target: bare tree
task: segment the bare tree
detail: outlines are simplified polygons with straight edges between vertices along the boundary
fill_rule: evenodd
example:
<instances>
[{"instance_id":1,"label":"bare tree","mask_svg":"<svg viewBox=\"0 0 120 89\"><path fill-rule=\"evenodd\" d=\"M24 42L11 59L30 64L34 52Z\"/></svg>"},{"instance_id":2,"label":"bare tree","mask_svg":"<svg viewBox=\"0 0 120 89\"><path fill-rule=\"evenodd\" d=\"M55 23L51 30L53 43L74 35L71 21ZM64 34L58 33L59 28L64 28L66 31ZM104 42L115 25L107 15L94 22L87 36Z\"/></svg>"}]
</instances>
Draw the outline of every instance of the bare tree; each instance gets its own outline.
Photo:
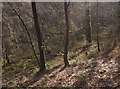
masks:
<instances>
[{"instance_id":1,"label":"bare tree","mask_svg":"<svg viewBox=\"0 0 120 89\"><path fill-rule=\"evenodd\" d=\"M86 7L87 7L85 12L86 24L86 45L90 44L91 42L91 27L90 14L90 3L88 2L86 2Z\"/></svg>"},{"instance_id":2,"label":"bare tree","mask_svg":"<svg viewBox=\"0 0 120 89\"><path fill-rule=\"evenodd\" d=\"M99 3L98 5L99 2L97 2L97 16L96 20L97 24L97 47L99 52L100 52L100 48L99 39L99 27L98 14L98 7Z\"/></svg>"},{"instance_id":3,"label":"bare tree","mask_svg":"<svg viewBox=\"0 0 120 89\"><path fill-rule=\"evenodd\" d=\"M4 50L5 54L5 56L7 64L10 64L11 63L9 57L9 50L10 52L8 45L7 41L6 43L5 41L5 45L2 39L2 49Z\"/></svg>"},{"instance_id":4,"label":"bare tree","mask_svg":"<svg viewBox=\"0 0 120 89\"><path fill-rule=\"evenodd\" d=\"M22 23L26 31L29 38L32 49L35 56L37 60L38 60L35 49L34 48L34 44L33 46L32 40L28 31L28 29L23 20L19 14L15 8L14 10L14 7L9 3L8 3L16 14Z\"/></svg>"},{"instance_id":5,"label":"bare tree","mask_svg":"<svg viewBox=\"0 0 120 89\"><path fill-rule=\"evenodd\" d=\"M119 37L120 33L120 0L118 3L118 32L117 30L118 34L118 43L120 40L120 35Z\"/></svg>"},{"instance_id":6,"label":"bare tree","mask_svg":"<svg viewBox=\"0 0 120 89\"><path fill-rule=\"evenodd\" d=\"M37 35L38 43L40 54L40 71L42 71L46 69L45 67L45 63L44 54L42 40L42 34L40 29L38 20L38 16L36 8L36 3L34 2L32 2L32 9L34 22L35 27Z\"/></svg>"},{"instance_id":7,"label":"bare tree","mask_svg":"<svg viewBox=\"0 0 120 89\"><path fill-rule=\"evenodd\" d=\"M69 63L67 57L68 52L69 38L69 24L68 11L68 3L66 2L64 2L64 5L65 15L66 29L65 43L64 52L64 64L65 66L69 65Z\"/></svg>"}]
</instances>

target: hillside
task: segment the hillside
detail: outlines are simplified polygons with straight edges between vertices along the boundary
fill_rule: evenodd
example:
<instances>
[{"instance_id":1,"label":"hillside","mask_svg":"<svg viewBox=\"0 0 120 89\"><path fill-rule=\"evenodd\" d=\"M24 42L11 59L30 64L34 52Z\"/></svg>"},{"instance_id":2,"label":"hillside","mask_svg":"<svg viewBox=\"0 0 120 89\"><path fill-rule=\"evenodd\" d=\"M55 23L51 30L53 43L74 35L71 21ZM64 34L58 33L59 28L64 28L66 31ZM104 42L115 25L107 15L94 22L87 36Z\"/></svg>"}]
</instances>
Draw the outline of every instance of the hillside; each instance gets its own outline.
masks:
<instances>
[{"instance_id":1,"label":"hillside","mask_svg":"<svg viewBox=\"0 0 120 89\"><path fill-rule=\"evenodd\" d=\"M8 67L2 67L5 68L5 71L3 71L3 83L5 88L5 86L14 87L24 87L29 89L29 87L59 87L80 87L84 89L91 87L95 87L96 89L102 87L116 87L116 89L119 89L120 79L120 72L119 68L120 58L120 47L115 47L115 49L114 49L109 53L107 58L101 53L95 55L89 59L82 59L81 56L84 56L85 52L82 53L76 56L75 55L73 59L69 58L70 65L67 67L65 69L61 62L63 60L62 57L63 56L56 56L54 59L47 62L47 66L49 66L49 69L45 70L47 71L39 72L36 68L37 63L32 63L33 59L27 59L30 61L25 61L25 59L22 59L21 62L17 63L17 64L15 63L11 65ZM26 64L26 66L23 70L23 66L19 64L22 63ZM20 69L13 69L17 67ZM73 54L70 55L73 56ZM12 77L12 81L11 79ZM5 77L6 76L8 77Z\"/></svg>"}]
</instances>

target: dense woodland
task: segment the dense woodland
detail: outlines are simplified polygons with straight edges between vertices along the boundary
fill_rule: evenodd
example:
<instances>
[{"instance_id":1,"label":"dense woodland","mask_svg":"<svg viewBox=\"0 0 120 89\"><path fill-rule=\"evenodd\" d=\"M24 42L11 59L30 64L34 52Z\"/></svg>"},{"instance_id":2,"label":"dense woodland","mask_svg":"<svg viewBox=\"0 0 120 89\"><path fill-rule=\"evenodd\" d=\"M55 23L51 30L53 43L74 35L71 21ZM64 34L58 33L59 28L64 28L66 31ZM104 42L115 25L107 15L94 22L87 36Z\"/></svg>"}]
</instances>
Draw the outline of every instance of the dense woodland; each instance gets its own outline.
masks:
<instances>
[{"instance_id":1,"label":"dense woodland","mask_svg":"<svg viewBox=\"0 0 120 89\"><path fill-rule=\"evenodd\" d=\"M115 89L120 89L120 28L120 2L25 2L19 2L21 3L15 2L11 3L7 2L3 3L2 12L2 86L7 88L14 87L19 89L23 88L28 89L31 87L33 88L50 87L54 87L58 88L62 87L86 89L92 88L97 89L105 88L106 89L114 88Z\"/></svg>"}]
</instances>

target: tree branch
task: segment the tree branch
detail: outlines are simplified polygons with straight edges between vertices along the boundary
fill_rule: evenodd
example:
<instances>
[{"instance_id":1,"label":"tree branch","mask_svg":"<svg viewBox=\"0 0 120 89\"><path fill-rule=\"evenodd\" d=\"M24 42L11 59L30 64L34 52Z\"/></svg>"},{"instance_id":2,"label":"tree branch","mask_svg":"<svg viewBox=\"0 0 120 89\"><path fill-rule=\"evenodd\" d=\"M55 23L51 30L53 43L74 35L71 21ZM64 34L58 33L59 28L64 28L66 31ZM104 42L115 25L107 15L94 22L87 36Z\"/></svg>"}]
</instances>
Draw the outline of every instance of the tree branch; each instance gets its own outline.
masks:
<instances>
[{"instance_id":1,"label":"tree branch","mask_svg":"<svg viewBox=\"0 0 120 89\"><path fill-rule=\"evenodd\" d=\"M32 44L32 40L28 31L28 29L24 22L19 14L9 2L8 3L13 10L21 21L28 35L30 42L30 43L32 47L33 52L37 60L39 61L35 50L34 47L33 42Z\"/></svg>"}]
</instances>

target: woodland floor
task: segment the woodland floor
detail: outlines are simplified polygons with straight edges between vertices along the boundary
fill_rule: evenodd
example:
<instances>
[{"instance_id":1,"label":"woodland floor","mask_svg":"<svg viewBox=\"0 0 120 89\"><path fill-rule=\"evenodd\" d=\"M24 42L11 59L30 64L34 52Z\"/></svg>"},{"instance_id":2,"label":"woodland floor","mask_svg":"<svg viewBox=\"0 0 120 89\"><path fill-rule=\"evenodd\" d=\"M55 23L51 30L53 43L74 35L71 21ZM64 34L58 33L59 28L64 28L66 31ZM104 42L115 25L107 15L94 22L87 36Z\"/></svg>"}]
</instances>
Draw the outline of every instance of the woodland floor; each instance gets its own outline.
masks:
<instances>
[{"instance_id":1,"label":"woodland floor","mask_svg":"<svg viewBox=\"0 0 120 89\"><path fill-rule=\"evenodd\" d=\"M86 89L90 88L99 89L103 88L108 89L114 88L115 89L120 89L120 65L119 67L120 61L120 47L115 47L114 49L107 54L106 55L108 56L105 56L101 53L98 54L91 57L83 58L84 52L79 54L79 52L72 52L68 55L72 55L71 56L69 59L70 64L68 67L64 68L63 63L63 56L61 55L57 56L52 60L48 61L46 65L47 66L47 70L43 72L38 72L39 68L36 65L38 64L32 59L28 59L27 61L24 59L18 60L21 62L17 63L15 62L9 65L4 66L3 75L2 82L3 80L3 87L21 87L30 89L28 88L32 87L56 87L58 88L63 87L68 87L72 89L75 88L80 89L78 88Z\"/></svg>"}]
</instances>

